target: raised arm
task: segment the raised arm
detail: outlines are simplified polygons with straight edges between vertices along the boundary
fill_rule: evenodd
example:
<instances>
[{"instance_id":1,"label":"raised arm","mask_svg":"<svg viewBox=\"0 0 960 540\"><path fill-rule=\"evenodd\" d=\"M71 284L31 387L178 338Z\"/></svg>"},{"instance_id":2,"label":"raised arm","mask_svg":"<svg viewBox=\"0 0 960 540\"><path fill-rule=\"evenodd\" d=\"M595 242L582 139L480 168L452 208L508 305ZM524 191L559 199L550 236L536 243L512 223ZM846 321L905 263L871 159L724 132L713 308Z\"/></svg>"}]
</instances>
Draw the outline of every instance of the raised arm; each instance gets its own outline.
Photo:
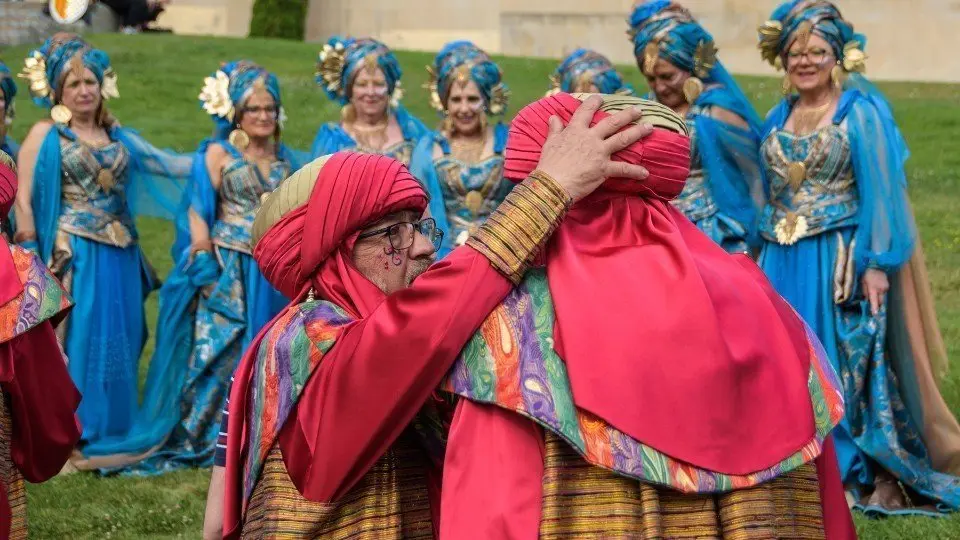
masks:
<instances>
[{"instance_id":1,"label":"raised arm","mask_svg":"<svg viewBox=\"0 0 960 540\"><path fill-rule=\"evenodd\" d=\"M611 155L649 133L649 126L623 127L639 118L638 110L624 110L589 128L589 123L602 101L590 99L575 114L566 129L555 117L536 172L513 190L472 239L419 277L411 287L391 295L367 317L346 327L305 388L300 402L312 405L295 409L281 433L281 446L291 478L308 500L331 501L346 493L357 482L407 426L484 319L522 277L525 269L561 220L568 205L592 192L609 176L643 179L648 174L642 168L611 160Z\"/></svg>"}]
</instances>

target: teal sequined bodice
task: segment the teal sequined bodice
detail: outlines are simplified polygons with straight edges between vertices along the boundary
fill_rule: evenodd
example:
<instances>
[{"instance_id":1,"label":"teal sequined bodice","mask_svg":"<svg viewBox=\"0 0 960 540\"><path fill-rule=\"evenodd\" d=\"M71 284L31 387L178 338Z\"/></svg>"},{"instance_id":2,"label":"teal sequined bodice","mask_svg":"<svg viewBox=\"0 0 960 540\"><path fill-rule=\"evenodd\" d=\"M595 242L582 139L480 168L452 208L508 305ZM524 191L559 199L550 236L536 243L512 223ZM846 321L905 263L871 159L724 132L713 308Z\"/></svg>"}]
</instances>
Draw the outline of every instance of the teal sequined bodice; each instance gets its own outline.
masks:
<instances>
[{"instance_id":1,"label":"teal sequined bodice","mask_svg":"<svg viewBox=\"0 0 960 540\"><path fill-rule=\"evenodd\" d=\"M368 148L358 145L351 150L359 153L378 154L384 155L395 159L409 166L415 145L414 141L409 141L405 140L379 151L374 149Z\"/></svg>"},{"instance_id":2,"label":"teal sequined bodice","mask_svg":"<svg viewBox=\"0 0 960 540\"><path fill-rule=\"evenodd\" d=\"M694 120L697 114L709 114L707 109L700 107L691 107L686 118L686 122L689 132L691 156L690 172L682 192L677 198L671 201L677 209L681 211L687 218L695 223L712 216L717 213L718 207L712 195L708 185L700 154Z\"/></svg>"},{"instance_id":3,"label":"teal sequined bodice","mask_svg":"<svg viewBox=\"0 0 960 540\"><path fill-rule=\"evenodd\" d=\"M237 158L230 162L221 172L222 179L218 193L217 216L211 232L213 244L233 250L248 254L252 253L251 234L254 218L263 196L273 191L292 172L289 162L279 160L272 163L269 170L269 175L265 177L257 165L243 158Z\"/></svg>"},{"instance_id":4,"label":"teal sequined bodice","mask_svg":"<svg viewBox=\"0 0 960 540\"><path fill-rule=\"evenodd\" d=\"M94 147L79 140L66 128L57 127L65 141L61 139L61 213L59 219L59 227L66 232L98 242L126 248L136 242L137 234L129 207L125 191L129 176L129 151L121 142L113 141L101 147Z\"/></svg>"},{"instance_id":5,"label":"teal sequined bodice","mask_svg":"<svg viewBox=\"0 0 960 540\"><path fill-rule=\"evenodd\" d=\"M855 225L859 208L859 198L853 174L852 153L848 135L843 125L831 125L806 135L798 136L783 130L776 131L766 138L761 147L761 155L769 188L770 198L762 213L760 229L765 239L783 244L791 244L802 238L816 235L834 229ZM803 178L791 177L791 167L797 168L796 163L802 163L806 174Z\"/></svg>"},{"instance_id":6,"label":"teal sequined bodice","mask_svg":"<svg viewBox=\"0 0 960 540\"><path fill-rule=\"evenodd\" d=\"M435 161L435 165L450 228L449 234L455 245L461 245L477 226L483 223L509 193L513 186L511 182L503 178L503 155L495 154L475 164L466 163L446 153Z\"/></svg>"}]
</instances>

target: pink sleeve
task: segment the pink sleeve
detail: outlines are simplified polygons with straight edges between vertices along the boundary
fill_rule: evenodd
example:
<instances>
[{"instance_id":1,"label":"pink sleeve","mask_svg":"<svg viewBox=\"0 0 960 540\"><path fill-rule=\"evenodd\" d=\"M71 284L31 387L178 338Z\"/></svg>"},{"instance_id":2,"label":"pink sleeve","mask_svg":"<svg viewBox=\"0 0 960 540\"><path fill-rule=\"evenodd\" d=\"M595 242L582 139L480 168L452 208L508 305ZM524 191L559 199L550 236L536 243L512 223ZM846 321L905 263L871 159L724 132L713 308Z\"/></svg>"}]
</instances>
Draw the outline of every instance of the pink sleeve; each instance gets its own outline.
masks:
<instances>
[{"instance_id":1,"label":"pink sleeve","mask_svg":"<svg viewBox=\"0 0 960 540\"><path fill-rule=\"evenodd\" d=\"M344 495L362 478L409 424L453 364L459 352L483 321L512 288L511 283L489 264L486 258L470 247L457 249L440 263L417 279L411 287L392 294L368 316L350 325L337 339L336 344L324 358L304 388L301 398L281 429L279 441L290 477L305 498L315 501L333 501Z\"/></svg>"},{"instance_id":2,"label":"pink sleeve","mask_svg":"<svg viewBox=\"0 0 960 540\"><path fill-rule=\"evenodd\" d=\"M451 427L445 459L442 490L440 537L446 540L485 538L534 540L538 538L541 512L541 492L544 452L542 431L535 423L517 414L494 406L479 404L463 399L459 404Z\"/></svg>"}]
</instances>

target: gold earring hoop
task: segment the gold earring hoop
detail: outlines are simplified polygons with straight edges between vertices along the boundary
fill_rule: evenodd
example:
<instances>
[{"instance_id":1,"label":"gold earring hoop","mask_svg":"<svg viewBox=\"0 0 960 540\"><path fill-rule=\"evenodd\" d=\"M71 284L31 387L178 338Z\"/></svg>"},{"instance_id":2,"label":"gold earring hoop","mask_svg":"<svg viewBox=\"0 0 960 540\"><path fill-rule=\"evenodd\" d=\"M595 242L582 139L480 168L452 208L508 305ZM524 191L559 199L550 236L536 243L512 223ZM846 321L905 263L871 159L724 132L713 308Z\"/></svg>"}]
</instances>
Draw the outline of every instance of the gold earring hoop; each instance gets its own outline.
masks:
<instances>
[{"instance_id":1,"label":"gold earring hoop","mask_svg":"<svg viewBox=\"0 0 960 540\"><path fill-rule=\"evenodd\" d=\"M50 118L56 123L66 125L72 120L72 111L66 106L61 104L57 104L50 109Z\"/></svg>"},{"instance_id":2,"label":"gold earring hoop","mask_svg":"<svg viewBox=\"0 0 960 540\"><path fill-rule=\"evenodd\" d=\"M781 91L784 96L790 95L793 91L793 84L790 80L789 74L785 74L781 82Z\"/></svg>"},{"instance_id":3,"label":"gold earring hoop","mask_svg":"<svg viewBox=\"0 0 960 540\"><path fill-rule=\"evenodd\" d=\"M250 140L248 135L239 126L231 132L228 137L228 142L242 153L249 144Z\"/></svg>"},{"instance_id":4,"label":"gold earring hoop","mask_svg":"<svg viewBox=\"0 0 960 540\"><path fill-rule=\"evenodd\" d=\"M831 69L831 78L832 82L836 89L842 89L847 77L847 74L841 64L839 60Z\"/></svg>"}]
</instances>

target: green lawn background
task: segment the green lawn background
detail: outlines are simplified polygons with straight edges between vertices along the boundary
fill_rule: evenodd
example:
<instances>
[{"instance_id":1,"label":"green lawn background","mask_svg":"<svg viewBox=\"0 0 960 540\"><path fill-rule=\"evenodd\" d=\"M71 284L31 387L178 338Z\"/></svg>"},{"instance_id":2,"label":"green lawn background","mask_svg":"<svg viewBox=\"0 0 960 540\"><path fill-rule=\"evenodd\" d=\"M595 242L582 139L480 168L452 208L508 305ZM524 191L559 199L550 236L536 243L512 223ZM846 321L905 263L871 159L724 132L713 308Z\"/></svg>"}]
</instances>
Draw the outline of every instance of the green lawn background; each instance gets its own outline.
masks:
<instances>
[{"instance_id":1,"label":"green lawn background","mask_svg":"<svg viewBox=\"0 0 960 540\"><path fill-rule=\"evenodd\" d=\"M203 78L216 69L220 62L244 58L258 62L279 75L288 120L283 140L293 147L307 150L320 123L338 118L340 108L328 100L313 81L318 45L276 40L178 37L166 35L95 35L90 40L109 53L119 77L120 98L109 105L122 124L136 128L155 145L188 152L213 131L211 119L201 111L197 99ZM908 170L911 196L925 249L941 327L952 359L960 354L960 208L960 85L885 83L880 85L894 106L894 110L912 152ZM28 489L32 538L194 538L200 535L208 471L187 471L154 478L100 478L86 473L59 478ZM855 517L862 539L960 539L960 517L871 520ZM498 57L512 93L510 114L548 90L548 76L556 66L556 60ZM439 120L422 87L432 55L424 53L397 52L404 71L405 106L430 125ZM173 234L169 223L144 218L139 224L144 251L163 276L172 266L169 251ZM779 81L773 78L737 77L760 113L765 113L779 98ZM20 141L32 123L47 113L30 104L25 85L20 83L17 101L18 117L11 133ZM942 392L955 415L960 409L960 371L954 370L942 383ZM0 48L0 59L17 72L29 47ZM620 68L639 91L646 88L634 65ZM147 303L151 332L155 326L157 300L154 294ZM153 345L149 343L140 369L145 374Z\"/></svg>"}]
</instances>

